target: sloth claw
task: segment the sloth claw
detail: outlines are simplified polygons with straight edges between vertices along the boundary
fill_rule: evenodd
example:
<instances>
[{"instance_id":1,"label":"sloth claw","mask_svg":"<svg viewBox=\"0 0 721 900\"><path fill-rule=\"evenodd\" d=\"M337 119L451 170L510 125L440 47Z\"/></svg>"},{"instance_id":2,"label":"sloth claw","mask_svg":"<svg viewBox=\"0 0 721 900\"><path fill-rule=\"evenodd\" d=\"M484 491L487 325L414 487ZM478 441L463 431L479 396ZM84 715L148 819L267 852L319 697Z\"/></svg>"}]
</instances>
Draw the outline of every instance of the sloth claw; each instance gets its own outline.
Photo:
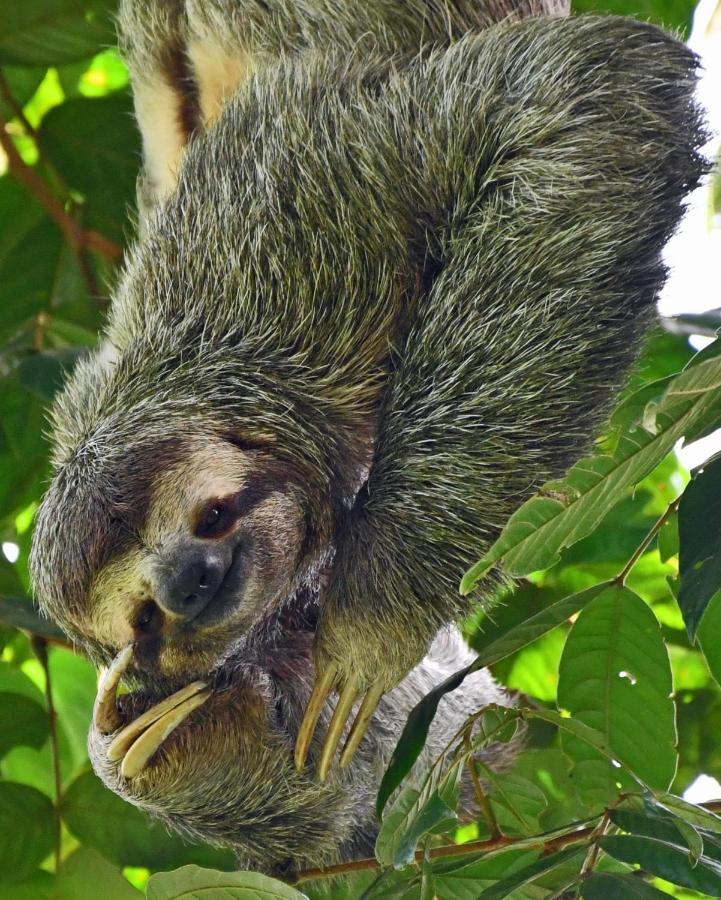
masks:
<instances>
[{"instance_id":1,"label":"sloth claw","mask_svg":"<svg viewBox=\"0 0 721 900\"><path fill-rule=\"evenodd\" d=\"M172 731L179 725L196 709L206 702L212 692L210 688L198 689L196 685L196 693L188 696L178 704L169 709L152 723L132 744L122 759L120 771L122 778L133 778L143 770L151 757L159 748ZM187 688L167 699L171 700L188 689ZM154 712L162 703L149 712Z\"/></svg>"},{"instance_id":2,"label":"sloth claw","mask_svg":"<svg viewBox=\"0 0 721 900\"><path fill-rule=\"evenodd\" d=\"M112 761L119 761L128 754L134 743L156 723L181 706L188 700L198 695L207 688L207 683L200 681L196 681L183 688L152 707L126 726L112 741L107 751L108 758Z\"/></svg>"},{"instance_id":3,"label":"sloth claw","mask_svg":"<svg viewBox=\"0 0 721 900\"><path fill-rule=\"evenodd\" d=\"M171 732L210 697L212 691L205 682L197 681L186 686L149 709L121 730L112 740L106 752L107 758L113 762L121 762L120 773L124 778L131 778L137 775ZM93 723L98 732L106 735L118 731L122 724L122 719L117 707L117 687L132 658L134 648L130 645L124 648L111 663L101 680L93 712Z\"/></svg>"},{"instance_id":4,"label":"sloth claw","mask_svg":"<svg viewBox=\"0 0 721 900\"><path fill-rule=\"evenodd\" d=\"M339 764L341 768L345 768L350 762L359 746L376 711L384 692L383 688L376 683L368 691L364 697L340 756Z\"/></svg>"},{"instance_id":5,"label":"sloth claw","mask_svg":"<svg viewBox=\"0 0 721 900\"><path fill-rule=\"evenodd\" d=\"M337 668L331 665L317 679L305 710L295 747L295 761L297 770L302 772L322 709L334 688L339 688L340 694L323 743L318 769L318 777L321 782L325 781L331 768L334 757L353 707L362 695L362 701L340 755L340 767L344 768L349 764L362 740L384 693L384 689L378 684L372 685L364 695L357 682L351 679L340 689Z\"/></svg>"},{"instance_id":6,"label":"sloth claw","mask_svg":"<svg viewBox=\"0 0 721 900\"><path fill-rule=\"evenodd\" d=\"M122 720L117 708L116 699L117 688L121 678L130 663L133 653L133 646L126 646L113 660L100 681L93 711L93 722L96 729L102 734L108 734L117 730L122 725Z\"/></svg>"},{"instance_id":7,"label":"sloth claw","mask_svg":"<svg viewBox=\"0 0 721 900\"><path fill-rule=\"evenodd\" d=\"M294 757L297 771L301 772L305 764L313 735L322 710L335 685L337 678L337 668L331 665L317 678L307 704L296 742Z\"/></svg>"}]
</instances>

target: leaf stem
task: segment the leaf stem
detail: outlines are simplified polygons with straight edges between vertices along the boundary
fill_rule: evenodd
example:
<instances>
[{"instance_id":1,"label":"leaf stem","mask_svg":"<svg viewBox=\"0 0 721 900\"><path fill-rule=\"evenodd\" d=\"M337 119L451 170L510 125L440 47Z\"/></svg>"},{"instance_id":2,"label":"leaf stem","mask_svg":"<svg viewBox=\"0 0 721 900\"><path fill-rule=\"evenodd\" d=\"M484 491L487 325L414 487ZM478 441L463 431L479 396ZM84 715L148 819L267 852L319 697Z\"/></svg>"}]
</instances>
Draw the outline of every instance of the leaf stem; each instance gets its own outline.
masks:
<instances>
[{"instance_id":1,"label":"leaf stem","mask_svg":"<svg viewBox=\"0 0 721 900\"><path fill-rule=\"evenodd\" d=\"M33 650L43 669L45 677L45 688L54 776L55 796L54 810L55 814L55 868L58 872L61 862L61 824L60 809L62 798L62 778L57 723L57 714L54 704L48 649L48 642L43 638L33 635L31 642Z\"/></svg>"},{"instance_id":2,"label":"leaf stem","mask_svg":"<svg viewBox=\"0 0 721 900\"><path fill-rule=\"evenodd\" d=\"M681 501L682 494L678 496L675 500L671 502L665 511L658 519L638 546L620 572L611 580L615 584L620 585L624 584L629 574L664 525L677 510Z\"/></svg>"},{"instance_id":3,"label":"leaf stem","mask_svg":"<svg viewBox=\"0 0 721 900\"><path fill-rule=\"evenodd\" d=\"M489 827L492 840L502 836L502 833L491 805L482 786L475 757L473 755L469 728L464 733L463 738L464 746L468 754L467 759L467 764L473 785L477 803Z\"/></svg>"}]
</instances>

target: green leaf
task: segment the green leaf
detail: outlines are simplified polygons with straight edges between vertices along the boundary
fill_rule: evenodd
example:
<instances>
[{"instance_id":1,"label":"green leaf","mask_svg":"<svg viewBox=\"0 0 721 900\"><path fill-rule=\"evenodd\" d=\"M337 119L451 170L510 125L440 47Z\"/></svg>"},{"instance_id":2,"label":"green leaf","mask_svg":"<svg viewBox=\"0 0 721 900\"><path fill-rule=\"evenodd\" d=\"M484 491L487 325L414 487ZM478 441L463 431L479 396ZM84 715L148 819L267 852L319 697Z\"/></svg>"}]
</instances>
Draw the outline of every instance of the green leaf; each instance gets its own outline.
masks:
<instances>
[{"instance_id":1,"label":"green leaf","mask_svg":"<svg viewBox=\"0 0 721 900\"><path fill-rule=\"evenodd\" d=\"M67 374L73 367L83 351L73 348L68 349L36 352L24 357L18 367L18 376L23 386L45 401L50 401L61 387Z\"/></svg>"},{"instance_id":2,"label":"green leaf","mask_svg":"<svg viewBox=\"0 0 721 900\"><path fill-rule=\"evenodd\" d=\"M98 900L99 895L104 900L141 900L143 895L133 887L123 876L120 870L113 866L98 853L91 849L83 847L76 851L64 861L56 878L53 896L53 900Z\"/></svg>"},{"instance_id":3,"label":"green leaf","mask_svg":"<svg viewBox=\"0 0 721 900\"><path fill-rule=\"evenodd\" d=\"M514 772L504 773L496 773L487 768L483 777L491 783L489 798L498 822L504 832L518 832L520 826L521 833L530 834L540 830L538 819L547 807L546 798L541 789L528 779Z\"/></svg>"},{"instance_id":4,"label":"green leaf","mask_svg":"<svg viewBox=\"0 0 721 900\"><path fill-rule=\"evenodd\" d=\"M712 598L721 588L721 528L708 526L721 521L721 457L708 464L688 485L682 497L678 513L679 525L679 569L681 584L678 600L689 635L693 639L706 609Z\"/></svg>"},{"instance_id":5,"label":"green leaf","mask_svg":"<svg viewBox=\"0 0 721 900\"><path fill-rule=\"evenodd\" d=\"M658 792L654 794L654 801L663 808L668 810L692 825L707 830L721 836L721 817L710 811L674 795L662 792Z\"/></svg>"},{"instance_id":6,"label":"green leaf","mask_svg":"<svg viewBox=\"0 0 721 900\"><path fill-rule=\"evenodd\" d=\"M610 816L612 821L627 833L651 837L674 844L683 844L688 848L690 861L694 863L703 855L704 847L703 837L697 829L682 819L668 814L665 810L657 808L656 814L645 814L632 809L619 808L611 811Z\"/></svg>"},{"instance_id":7,"label":"green leaf","mask_svg":"<svg viewBox=\"0 0 721 900\"><path fill-rule=\"evenodd\" d=\"M579 850L579 846L571 846L557 853L542 857L509 876L502 879L495 884L487 888L478 895L478 900L499 900L510 895L515 890L531 882L541 875L557 867L573 857L578 856L579 861L586 848Z\"/></svg>"},{"instance_id":8,"label":"green leaf","mask_svg":"<svg viewBox=\"0 0 721 900\"><path fill-rule=\"evenodd\" d=\"M437 763L426 776L420 790L408 788L402 792L382 821L375 847L376 856L381 864L400 868L412 862L419 841L424 836L435 831L453 829L457 823L455 807L458 800L457 791L461 773L466 754L461 754L445 774L442 770L442 764Z\"/></svg>"},{"instance_id":9,"label":"green leaf","mask_svg":"<svg viewBox=\"0 0 721 900\"><path fill-rule=\"evenodd\" d=\"M59 628L50 621L42 617L37 613L33 603L28 599L13 597L0 596L0 623L16 628L24 629L34 634L51 639L65 640L65 636Z\"/></svg>"},{"instance_id":10,"label":"green leaf","mask_svg":"<svg viewBox=\"0 0 721 900\"><path fill-rule=\"evenodd\" d=\"M284 883L255 872L220 872L193 866L186 866L175 871L153 875L149 881L147 891L148 900L220 900L303 900L304 894Z\"/></svg>"},{"instance_id":11,"label":"green leaf","mask_svg":"<svg viewBox=\"0 0 721 900\"><path fill-rule=\"evenodd\" d=\"M582 882L581 895L585 900L636 900L667 900L669 894L661 891L634 875L626 875L606 873L595 873L589 878Z\"/></svg>"},{"instance_id":12,"label":"green leaf","mask_svg":"<svg viewBox=\"0 0 721 900\"><path fill-rule=\"evenodd\" d=\"M43 745L49 733L48 717L45 709L35 701L24 695L5 692L0 692L0 758L11 748L20 745L38 748Z\"/></svg>"},{"instance_id":13,"label":"green leaf","mask_svg":"<svg viewBox=\"0 0 721 900\"><path fill-rule=\"evenodd\" d=\"M53 805L47 796L28 786L5 781L0 783L0 861L0 881L13 882L26 880L53 849L55 835L55 823Z\"/></svg>"},{"instance_id":14,"label":"green leaf","mask_svg":"<svg viewBox=\"0 0 721 900\"><path fill-rule=\"evenodd\" d=\"M721 590L711 600L705 611L698 628L697 639L707 663L710 671L717 684L721 685Z\"/></svg>"},{"instance_id":15,"label":"green leaf","mask_svg":"<svg viewBox=\"0 0 721 900\"><path fill-rule=\"evenodd\" d=\"M61 813L63 820L72 834L82 843L97 850L116 865L142 867L154 870L172 868L192 861L219 868L233 868L234 861L231 854L203 846L189 846L176 836L172 836L160 825L151 821L144 813L105 788L93 772L85 772L72 782L65 793Z\"/></svg>"},{"instance_id":16,"label":"green leaf","mask_svg":"<svg viewBox=\"0 0 721 900\"><path fill-rule=\"evenodd\" d=\"M453 898L453 900L476 900L483 889L490 887L502 878L506 878L537 860L540 852L533 850L517 850L513 849L489 858L486 854L470 861L464 860L455 860L451 862L438 861L434 862L434 873L437 896L441 898Z\"/></svg>"},{"instance_id":17,"label":"green leaf","mask_svg":"<svg viewBox=\"0 0 721 900\"><path fill-rule=\"evenodd\" d=\"M665 562L677 555L679 552L679 531L678 516L674 514L667 520L661 528L658 535L658 544L659 554L661 562Z\"/></svg>"},{"instance_id":18,"label":"green leaf","mask_svg":"<svg viewBox=\"0 0 721 900\"><path fill-rule=\"evenodd\" d=\"M602 591L607 585L602 584L562 599L523 622L487 645L470 665L449 677L425 696L412 710L395 749L380 786L376 806L377 813L380 818L387 800L403 780L416 762L425 743L430 726L435 716L439 702L445 694L457 688L471 672L492 665L532 642L567 620Z\"/></svg>"},{"instance_id":19,"label":"green leaf","mask_svg":"<svg viewBox=\"0 0 721 900\"><path fill-rule=\"evenodd\" d=\"M132 116L132 102L125 93L97 98L74 98L52 109L43 120L40 132L40 137L46 157L56 168L68 185L83 195L88 205L83 223L122 243L127 217L127 211L134 201L140 151L139 137Z\"/></svg>"},{"instance_id":20,"label":"green leaf","mask_svg":"<svg viewBox=\"0 0 721 900\"><path fill-rule=\"evenodd\" d=\"M55 886L55 879L49 873L39 869L28 878L19 883L6 884L0 883L0 900L57 900L57 896L54 890Z\"/></svg>"},{"instance_id":21,"label":"green leaf","mask_svg":"<svg viewBox=\"0 0 721 900\"><path fill-rule=\"evenodd\" d=\"M599 841L600 846L610 855L622 862L640 865L643 870L673 883L715 896L721 896L721 865L703 857L693 866L685 849L667 842L644 836L613 835L602 837Z\"/></svg>"},{"instance_id":22,"label":"green leaf","mask_svg":"<svg viewBox=\"0 0 721 900\"><path fill-rule=\"evenodd\" d=\"M558 699L559 706L569 711L574 720L590 726L603 735L611 752L645 783L663 791L670 785L676 770L676 734L670 663L658 622L647 604L627 588L616 587L607 589L582 610L568 637L560 665ZM607 760L588 752L587 746L564 734L563 749L576 764L574 777L581 794L586 794L598 781L597 767L601 767L615 782L616 778Z\"/></svg>"},{"instance_id":23,"label":"green leaf","mask_svg":"<svg viewBox=\"0 0 721 900\"><path fill-rule=\"evenodd\" d=\"M114 31L112 23L112 14L115 8L114 0L23 0L23 2L6 2L0 5L0 64L13 64L31 66L51 66L91 56L107 45L114 42Z\"/></svg>"},{"instance_id":24,"label":"green leaf","mask_svg":"<svg viewBox=\"0 0 721 900\"><path fill-rule=\"evenodd\" d=\"M58 717L58 724L67 742L71 757L72 768L65 773L68 778L81 766L87 762L87 738L97 687L97 678L94 668L86 658L63 648L53 648L50 653L50 664L54 696L54 703Z\"/></svg>"},{"instance_id":25,"label":"green leaf","mask_svg":"<svg viewBox=\"0 0 721 900\"><path fill-rule=\"evenodd\" d=\"M629 433L622 433L613 452L583 459L572 467L563 481L544 486L541 492L525 503L509 520L499 538L484 557L466 573L461 584L462 593L469 594L484 574L494 565L501 564L509 574L521 576L550 567L559 559L561 550L575 543L594 529L613 506L623 498L628 490L657 466L672 449L679 438L693 434L702 424L705 428L721 420L721 361L713 357L689 368L673 379L655 410L653 420Z\"/></svg>"}]
</instances>

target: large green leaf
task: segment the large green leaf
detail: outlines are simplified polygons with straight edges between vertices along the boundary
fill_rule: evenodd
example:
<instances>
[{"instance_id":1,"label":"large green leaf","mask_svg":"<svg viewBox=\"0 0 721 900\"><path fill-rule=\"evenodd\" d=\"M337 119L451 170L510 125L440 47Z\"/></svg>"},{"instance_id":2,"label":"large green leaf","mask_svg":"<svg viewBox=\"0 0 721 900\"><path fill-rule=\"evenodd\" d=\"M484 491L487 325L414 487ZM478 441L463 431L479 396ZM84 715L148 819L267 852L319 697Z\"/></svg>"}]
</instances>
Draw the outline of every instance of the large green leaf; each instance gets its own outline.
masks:
<instances>
[{"instance_id":1,"label":"large green leaf","mask_svg":"<svg viewBox=\"0 0 721 900\"><path fill-rule=\"evenodd\" d=\"M679 846L647 836L611 835L600 839L599 844L609 855L622 862L640 865L643 870L678 885L702 892L715 897L721 896L721 865L704 857L694 864L689 860L687 849Z\"/></svg>"},{"instance_id":2,"label":"large green leaf","mask_svg":"<svg viewBox=\"0 0 721 900\"><path fill-rule=\"evenodd\" d=\"M55 880L53 900L96 900L100 897L104 900L141 900L143 895L129 884L121 872L94 850L84 847L76 851L64 861Z\"/></svg>"},{"instance_id":3,"label":"large green leaf","mask_svg":"<svg viewBox=\"0 0 721 900\"><path fill-rule=\"evenodd\" d=\"M233 868L232 854L201 846L190 846L176 836L172 836L161 826L152 822L145 814L104 787L92 772L85 772L72 782L65 794L61 811L63 820L71 832L80 842L101 852L106 858L120 866L146 867L155 870L171 868L191 862L199 863L219 868Z\"/></svg>"},{"instance_id":4,"label":"large green leaf","mask_svg":"<svg viewBox=\"0 0 721 900\"><path fill-rule=\"evenodd\" d=\"M667 789L673 778L676 766L676 735L670 664L658 621L647 604L627 588L613 587L607 589L582 610L568 637L560 664L558 698L559 707L569 711L573 719L589 726L603 734L611 751L648 785L661 790ZM574 762L574 778L581 793L593 800L607 801L616 795L595 797L594 790L603 778L599 776L599 766L614 785L617 778L609 762L572 736L563 735L563 748Z\"/></svg>"},{"instance_id":5,"label":"large green leaf","mask_svg":"<svg viewBox=\"0 0 721 900\"><path fill-rule=\"evenodd\" d=\"M29 877L50 852L54 844L55 828L53 805L47 796L28 786L5 781L0 783L0 874L0 881L22 881Z\"/></svg>"},{"instance_id":6,"label":"large green leaf","mask_svg":"<svg viewBox=\"0 0 721 900\"><path fill-rule=\"evenodd\" d=\"M599 585L558 601L487 644L472 664L449 677L425 696L411 711L379 789L376 807L379 817L389 797L406 776L415 763L423 747L431 724L435 716L439 702L445 694L461 685L468 674L479 669L492 665L531 643L567 620L602 591L606 585Z\"/></svg>"},{"instance_id":7,"label":"large green leaf","mask_svg":"<svg viewBox=\"0 0 721 900\"><path fill-rule=\"evenodd\" d=\"M41 128L41 139L45 154L70 186L84 196L87 205L83 222L117 241L122 242L126 225L127 212L134 200L140 150L140 142L132 115L132 103L129 96L123 93L99 98L74 98L52 109L43 120Z\"/></svg>"},{"instance_id":8,"label":"large green leaf","mask_svg":"<svg viewBox=\"0 0 721 900\"><path fill-rule=\"evenodd\" d=\"M20 694L4 692L0 692L0 758L11 748L20 745L38 748L42 746L49 734L48 717L45 709L34 700L27 696Z\"/></svg>"},{"instance_id":9,"label":"large green leaf","mask_svg":"<svg viewBox=\"0 0 721 900\"><path fill-rule=\"evenodd\" d=\"M677 28L682 29L687 33L690 28L692 15L695 5L693 0L573 0L572 5L573 10L577 12L591 12L610 13L635 16L645 21L651 21L669 28Z\"/></svg>"},{"instance_id":10,"label":"large green leaf","mask_svg":"<svg viewBox=\"0 0 721 900\"><path fill-rule=\"evenodd\" d=\"M698 628L697 639L712 674L717 683L721 686L721 591L712 598L705 611Z\"/></svg>"},{"instance_id":11,"label":"large green leaf","mask_svg":"<svg viewBox=\"0 0 721 900\"><path fill-rule=\"evenodd\" d=\"M705 466L703 471L695 477L687 487L682 497L678 512L680 588L678 599L690 638L694 637L706 609L712 598L721 588L721 457Z\"/></svg>"},{"instance_id":12,"label":"large green leaf","mask_svg":"<svg viewBox=\"0 0 721 900\"><path fill-rule=\"evenodd\" d=\"M188 900L303 900L304 894L284 883L255 872L221 872L200 868L196 866L186 866L175 871L152 876L148 884L147 893L148 900L179 900L184 897Z\"/></svg>"},{"instance_id":13,"label":"large green leaf","mask_svg":"<svg viewBox=\"0 0 721 900\"><path fill-rule=\"evenodd\" d=\"M667 900L668 894L656 888L634 875L626 875L607 873L596 873L582 883L581 896L586 900Z\"/></svg>"},{"instance_id":14,"label":"large green leaf","mask_svg":"<svg viewBox=\"0 0 721 900\"><path fill-rule=\"evenodd\" d=\"M653 410L653 422L646 416L645 427L637 426L633 431L620 433L614 451L583 459L572 467L564 480L547 485L510 518L499 538L482 559L468 571L461 582L462 593L470 593L483 575L494 565L501 564L507 572L519 576L550 567L559 559L561 551L591 532L602 520L609 510L625 496L627 490L636 484L660 463L681 437L692 435L721 421L721 359L711 358L688 368L670 383L661 401ZM633 397L627 402L633 407Z\"/></svg>"},{"instance_id":15,"label":"large green leaf","mask_svg":"<svg viewBox=\"0 0 721 900\"><path fill-rule=\"evenodd\" d=\"M490 887L502 878L507 878L537 860L540 852L532 850L507 850L507 852L487 858L485 854L469 861L467 859L455 860L449 862L441 860L434 863L434 874L437 896L457 900L476 900L483 889Z\"/></svg>"},{"instance_id":16,"label":"large green leaf","mask_svg":"<svg viewBox=\"0 0 721 900\"><path fill-rule=\"evenodd\" d=\"M577 856L580 860L585 850L576 846L572 846L560 851L543 857L495 883L486 889L478 895L478 900L499 900L508 896L518 889L572 858Z\"/></svg>"},{"instance_id":17,"label":"large green leaf","mask_svg":"<svg viewBox=\"0 0 721 900\"><path fill-rule=\"evenodd\" d=\"M9 0L0 5L0 63L34 66L50 66L91 56L115 40L112 17L116 5L114 0L24 0L20 2Z\"/></svg>"}]
</instances>

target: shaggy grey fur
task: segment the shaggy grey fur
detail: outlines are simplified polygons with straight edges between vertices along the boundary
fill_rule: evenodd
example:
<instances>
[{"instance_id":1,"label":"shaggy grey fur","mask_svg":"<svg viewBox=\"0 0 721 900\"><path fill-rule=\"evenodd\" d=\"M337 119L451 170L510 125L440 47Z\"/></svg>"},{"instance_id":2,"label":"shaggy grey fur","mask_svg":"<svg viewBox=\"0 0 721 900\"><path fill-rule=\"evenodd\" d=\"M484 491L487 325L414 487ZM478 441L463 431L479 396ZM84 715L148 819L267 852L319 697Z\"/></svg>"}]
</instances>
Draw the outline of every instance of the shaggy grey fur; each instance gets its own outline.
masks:
<instances>
[{"instance_id":1,"label":"shaggy grey fur","mask_svg":"<svg viewBox=\"0 0 721 900\"><path fill-rule=\"evenodd\" d=\"M636 354L664 274L659 252L679 220L683 198L701 176L703 135L693 98L695 59L687 49L655 27L615 17L507 23L402 64L382 58L292 59L258 73L228 106L218 123L190 144L177 187L130 256L107 329L115 359L92 358L79 366L54 410L57 473L39 514L33 560L36 589L44 607L82 641L90 581L115 550L107 535L135 514L124 476L142 467L161 470L164 446L230 430L261 438L281 462L301 474L315 550L334 546L336 555L322 599L314 654L321 667L332 661L344 676L392 687L422 658L440 626L469 611L456 589L462 573L487 548L511 513L543 482L559 475L588 446ZM406 687L390 694L350 773L324 787L290 769L290 743L262 742L272 697L252 707L257 685L227 692L232 714L224 714L218 696L197 714L204 727L181 729L165 763L122 785L108 769L96 738L92 747L96 767L113 788L181 829L232 844L244 855L270 862L331 859L369 840L369 807L392 737L384 737L423 688L414 673ZM277 691L308 689L308 657ZM348 509L369 445L373 459L367 482ZM254 665L250 643L236 670ZM281 731L292 736L298 721L291 715ZM86 642L100 659L114 650ZM260 671L271 667L267 644Z\"/></svg>"}]
</instances>

